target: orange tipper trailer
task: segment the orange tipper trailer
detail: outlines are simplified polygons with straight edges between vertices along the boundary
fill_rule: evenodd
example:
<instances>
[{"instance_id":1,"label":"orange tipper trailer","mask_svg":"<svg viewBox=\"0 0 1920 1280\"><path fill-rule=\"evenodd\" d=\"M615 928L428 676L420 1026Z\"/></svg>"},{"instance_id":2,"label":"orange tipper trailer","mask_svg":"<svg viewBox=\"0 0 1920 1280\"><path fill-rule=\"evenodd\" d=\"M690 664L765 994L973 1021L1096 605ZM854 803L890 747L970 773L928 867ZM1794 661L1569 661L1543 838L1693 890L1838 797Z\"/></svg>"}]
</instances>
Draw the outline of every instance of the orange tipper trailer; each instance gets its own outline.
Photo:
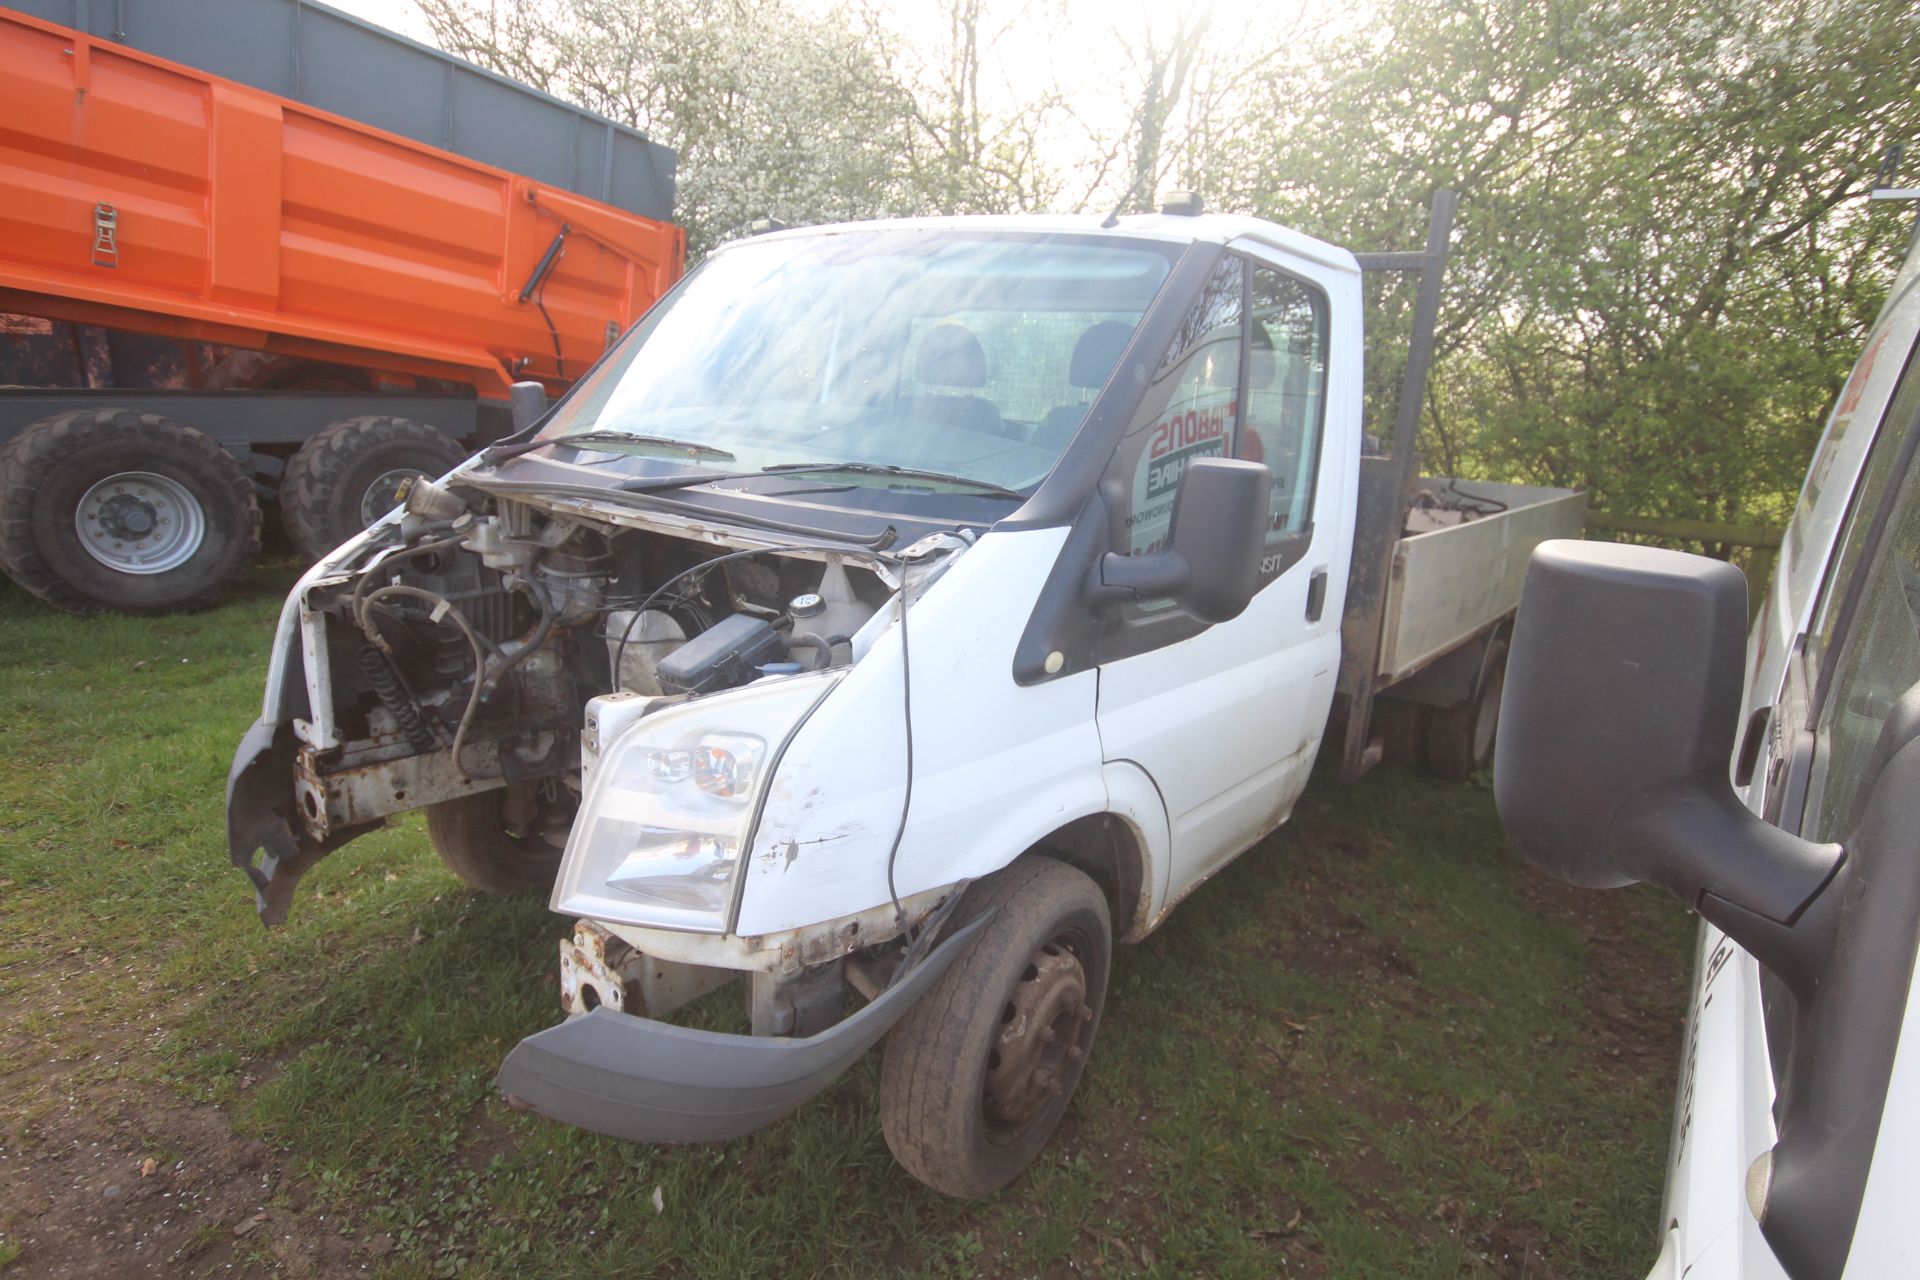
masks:
<instances>
[{"instance_id":1,"label":"orange tipper trailer","mask_svg":"<svg viewBox=\"0 0 1920 1280\"><path fill-rule=\"evenodd\" d=\"M274 501L295 547L314 558L384 513L407 475L442 472L474 448L511 430L514 382L560 392L680 277L685 235L670 222L674 155L640 133L308 0L12 0L0 21L0 567L26 590L59 607L147 612L197 607L217 600L259 547L262 497Z\"/></svg>"}]
</instances>

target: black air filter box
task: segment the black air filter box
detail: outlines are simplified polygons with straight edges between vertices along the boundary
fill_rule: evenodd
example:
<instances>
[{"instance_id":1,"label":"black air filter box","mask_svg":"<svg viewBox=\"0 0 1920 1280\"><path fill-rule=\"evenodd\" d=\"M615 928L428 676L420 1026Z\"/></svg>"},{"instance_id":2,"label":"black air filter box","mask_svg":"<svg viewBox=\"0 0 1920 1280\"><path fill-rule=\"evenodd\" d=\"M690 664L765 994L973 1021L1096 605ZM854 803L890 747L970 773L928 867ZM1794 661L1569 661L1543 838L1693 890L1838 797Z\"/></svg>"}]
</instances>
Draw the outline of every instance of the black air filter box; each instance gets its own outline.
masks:
<instances>
[{"instance_id":1,"label":"black air filter box","mask_svg":"<svg viewBox=\"0 0 1920 1280\"><path fill-rule=\"evenodd\" d=\"M701 694L744 684L758 677L760 666L786 658L784 642L768 622L745 614L731 614L676 649L659 662L655 673L664 692Z\"/></svg>"}]
</instances>

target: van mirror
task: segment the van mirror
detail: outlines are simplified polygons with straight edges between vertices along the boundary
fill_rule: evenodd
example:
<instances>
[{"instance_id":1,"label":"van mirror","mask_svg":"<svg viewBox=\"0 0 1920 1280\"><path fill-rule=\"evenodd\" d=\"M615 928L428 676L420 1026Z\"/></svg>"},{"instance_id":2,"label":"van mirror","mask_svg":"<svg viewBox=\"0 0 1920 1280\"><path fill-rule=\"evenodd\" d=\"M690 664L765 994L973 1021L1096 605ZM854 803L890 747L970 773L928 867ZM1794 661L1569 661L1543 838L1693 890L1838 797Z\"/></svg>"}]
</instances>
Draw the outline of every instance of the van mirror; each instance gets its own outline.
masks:
<instances>
[{"instance_id":1,"label":"van mirror","mask_svg":"<svg viewBox=\"0 0 1920 1280\"><path fill-rule=\"evenodd\" d=\"M1601 888L1645 881L1672 891L1739 940L1791 923L1839 866L1840 848L1806 842L1764 822L1741 805L1729 777L1744 670L1746 604L1744 576L1725 562L1656 548L1559 540L1542 543L1530 561L1511 643L1495 753L1495 798L1504 826L1527 861L1572 885Z\"/></svg>"},{"instance_id":2,"label":"van mirror","mask_svg":"<svg viewBox=\"0 0 1920 1280\"><path fill-rule=\"evenodd\" d=\"M1162 549L1137 556L1108 552L1098 562L1093 594L1096 604L1135 600L1172 599L1197 620L1210 624L1230 620L1244 610L1257 589L1259 564L1266 526L1271 473L1264 464L1221 458L1203 458L1190 462L1181 476L1171 516L1167 543Z\"/></svg>"},{"instance_id":3,"label":"van mirror","mask_svg":"<svg viewBox=\"0 0 1920 1280\"><path fill-rule=\"evenodd\" d=\"M513 431L516 435L535 424L546 412L547 400L544 385L536 381L519 381L511 384L509 401Z\"/></svg>"}]
</instances>

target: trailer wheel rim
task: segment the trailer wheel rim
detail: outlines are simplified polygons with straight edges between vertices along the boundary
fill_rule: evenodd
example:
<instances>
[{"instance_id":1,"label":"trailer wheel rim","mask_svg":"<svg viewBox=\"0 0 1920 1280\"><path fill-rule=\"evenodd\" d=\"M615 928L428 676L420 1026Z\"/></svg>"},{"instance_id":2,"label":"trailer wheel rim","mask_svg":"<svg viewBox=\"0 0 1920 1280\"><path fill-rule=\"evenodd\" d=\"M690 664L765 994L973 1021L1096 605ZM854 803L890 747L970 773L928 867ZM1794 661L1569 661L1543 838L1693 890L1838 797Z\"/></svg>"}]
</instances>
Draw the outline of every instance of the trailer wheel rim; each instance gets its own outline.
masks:
<instances>
[{"instance_id":1,"label":"trailer wheel rim","mask_svg":"<svg viewBox=\"0 0 1920 1280\"><path fill-rule=\"evenodd\" d=\"M151 472L131 471L112 474L96 482L83 494L75 510L75 528L81 546L94 560L118 572L144 576L165 573L187 564L200 551L207 534L207 519L199 500L177 480Z\"/></svg>"},{"instance_id":2,"label":"trailer wheel rim","mask_svg":"<svg viewBox=\"0 0 1920 1280\"><path fill-rule=\"evenodd\" d=\"M376 476L363 491L359 506L359 514L363 528L370 526L391 511L399 502L398 491L403 483L423 477L425 473L418 468L403 467L390 469Z\"/></svg>"}]
</instances>

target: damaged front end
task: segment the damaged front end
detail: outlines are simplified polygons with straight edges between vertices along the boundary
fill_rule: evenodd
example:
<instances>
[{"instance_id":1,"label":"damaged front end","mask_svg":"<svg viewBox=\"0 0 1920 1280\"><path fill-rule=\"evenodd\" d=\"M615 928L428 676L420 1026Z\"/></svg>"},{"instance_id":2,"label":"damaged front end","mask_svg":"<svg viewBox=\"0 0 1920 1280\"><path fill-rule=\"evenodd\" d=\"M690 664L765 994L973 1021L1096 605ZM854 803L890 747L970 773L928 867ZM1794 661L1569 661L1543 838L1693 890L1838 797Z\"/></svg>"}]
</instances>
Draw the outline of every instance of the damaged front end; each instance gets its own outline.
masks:
<instances>
[{"instance_id":1,"label":"damaged front end","mask_svg":"<svg viewBox=\"0 0 1920 1280\"><path fill-rule=\"evenodd\" d=\"M589 699L609 697L662 706L767 678L847 664L853 658L850 636L891 591L884 579L827 555L791 556L780 545L729 551L715 535L679 536L643 524L487 492L456 475L443 484L418 482L399 511L310 571L295 588L279 621L263 713L239 744L227 788L229 854L252 885L263 922L283 922L302 876L330 852L399 813L423 808L466 817L428 825L444 857L470 883L483 888L549 881L581 792L582 727ZM514 827L514 839L471 839L472 848L448 850L445 833ZM487 856L514 861L491 876Z\"/></svg>"},{"instance_id":2,"label":"damaged front end","mask_svg":"<svg viewBox=\"0 0 1920 1280\"><path fill-rule=\"evenodd\" d=\"M467 874L433 812L538 785L558 802L553 909L578 921L559 951L563 1023L524 1039L503 1065L499 1085L514 1105L615 1136L652 1141L701 1141L737 1137L785 1115L844 1071L892 1026L962 951L978 922L931 946L965 884L934 889L817 926L745 938L737 934L746 852L784 747L887 626L905 562L937 560L969 544L941 534L887 562L852 548L784 543L739 547L739 535L667 533L657 520L627 522L462 485L458 477L414 489L399 515L345 547L302 579L282 613L262 716L241 740L228 783L229 853L251 882L263 922L282 923L304 874L335 849L407 809L428 808L430 836L454 870ZM734 979L744 979L752 1034L725 1035L672 1025L664 1017ZM849 987L868 998L851 1016L843 1003Z\"/></svg>"}]
</instances>

